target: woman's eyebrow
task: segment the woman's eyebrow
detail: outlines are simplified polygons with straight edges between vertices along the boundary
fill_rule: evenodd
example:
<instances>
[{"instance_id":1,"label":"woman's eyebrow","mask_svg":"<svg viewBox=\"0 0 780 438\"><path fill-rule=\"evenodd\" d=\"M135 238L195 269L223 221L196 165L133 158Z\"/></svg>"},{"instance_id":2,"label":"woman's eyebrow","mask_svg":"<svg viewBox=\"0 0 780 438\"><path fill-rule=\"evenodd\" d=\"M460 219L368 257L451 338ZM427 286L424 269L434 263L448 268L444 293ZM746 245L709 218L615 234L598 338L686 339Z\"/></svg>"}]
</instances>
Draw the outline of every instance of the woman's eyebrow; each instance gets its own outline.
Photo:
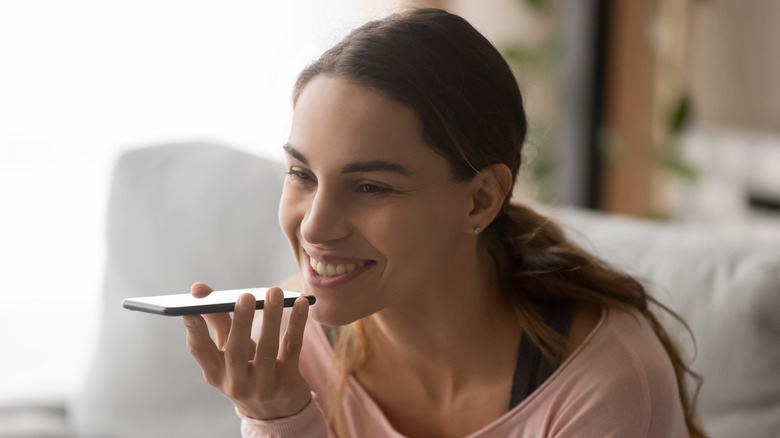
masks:
<instances>
[{"instance_id":1,"label":"woman's eyebrow","mask_svg":"<svg viewBox=\"0 0 780 438\"><path fill-rule=\"evenodd\" d=\"M405 176L410 176L413 174L406 167L398 163L384 160L371 160L369 161L362 161L350 163L344 166L341 171L342 174L350 173L386 171L396 173ZM289 142L282 146L288 155L306 165L309 165L309 162L303 154L292 146Z\"/></svg>"},{"instance_id":2,"label":"woman's eyebrow","mask_svg":"<svg viewBox=\"0 0 780 438\"><path fill-rule=\"evenodd\" d=\"M341 171L342 174L360 172L369 172L386 171L396 173L405 176L411 176L412 174L407 168L400 164L388 161L380 160L373 160L371 161L365 161L350 163L344 166Z\"/></svg>"},{"instance_id":3,"label":"woman's eyebrow","mask_svg":"<svg viewBox=\"0 0 780 438\"><path fill-rule=\"evenodd\" d=\"M287 154L306 165L310 165L307 159L296 149L290 144L286 142L283 146L283 148L287 153Z\"/></svg>"}]
</instances>

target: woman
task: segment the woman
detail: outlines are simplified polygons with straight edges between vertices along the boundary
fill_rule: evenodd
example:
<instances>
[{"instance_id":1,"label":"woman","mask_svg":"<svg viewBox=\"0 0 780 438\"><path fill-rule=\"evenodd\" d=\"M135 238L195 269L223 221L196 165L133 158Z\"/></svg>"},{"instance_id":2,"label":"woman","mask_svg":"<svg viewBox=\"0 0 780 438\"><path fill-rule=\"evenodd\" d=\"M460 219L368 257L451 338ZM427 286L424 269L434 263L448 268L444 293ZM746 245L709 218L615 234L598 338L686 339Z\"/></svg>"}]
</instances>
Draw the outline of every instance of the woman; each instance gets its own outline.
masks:
<instances>
[{"instance_id":1,"label":"woman","mask_svg":"<svg viewBox=\"0 0 780 438\"><path fill-rule=\"evenodd\" d=\"M294 118L286 150L289 167L278 215L300 267L300 290L317 298L310 315L307 301L300 298L290 312L281 311L281 289L270 288L261 321L253 326L253 296L241 296L232 320L227 314L185 317L189 345L206 378L236 404L244 436L574 437L663 437L704 436L696 423L693 398L686 391L685 376L691 372L647 305L655 303L636 280L615 271L569 242L556 225L525 207L510 203L527 129L521 95L511 71L493 46L463 19L442 11L427 9L393 15L358 28L301 73L294 89ZM191 293L206 296L212 289L196 282ZM206 322L213 328L215 339L210 339Z\"/></svg>"}]
</instances>

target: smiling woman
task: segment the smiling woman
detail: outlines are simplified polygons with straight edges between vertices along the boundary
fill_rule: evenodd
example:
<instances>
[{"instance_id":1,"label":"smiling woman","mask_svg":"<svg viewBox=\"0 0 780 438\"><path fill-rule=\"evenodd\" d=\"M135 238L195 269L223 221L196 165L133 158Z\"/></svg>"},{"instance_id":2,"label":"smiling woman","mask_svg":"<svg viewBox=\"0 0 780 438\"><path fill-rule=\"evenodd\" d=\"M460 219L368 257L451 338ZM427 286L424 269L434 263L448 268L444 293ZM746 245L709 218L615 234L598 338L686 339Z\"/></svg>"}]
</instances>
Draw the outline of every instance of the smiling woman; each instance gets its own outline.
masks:
<instances>
[{"instance_id":1,"label":"smiling woman","mask_svg":"<svg viewBox=\"0 0 780 438\"><path fill-rule=\"evenodd\" d=\"M269 288L265 309L252 336L252 297L242 296L233 318L227 315L186 316L189 349L203 370L205 378L235 403L245 436L325 436L552 437L598 436L671 437L702 436L686 381L690 371L649 306L656 303L636 280L614 269L567 240L558 225L511 200L528 127L521 95L512 73L496 49L465 20L439 9L416 9L362 25L303 70L293 91L294 115L286 146L288 170L279 207L279 220L299 265L301 290L317 298L313 308L300 299L288 316L282 313L280 288ZM211 288L198 282L191 291L200 297ZM210 338L206 322L215 330L215 341Z\"/></svg>"},{"instance_id":2,"label":"smiling woman","mask_svg":"<svg viewBox=\"0 0 780 438\"><path fill-rule=\"evenodd\" d=\"M465 225L452 220L469 209L468 192L474 189L467 184L453 181L447 161L424 143L416 114L402 103L341 79L319 76L307 85L296 101L293 123L287 147L289 168L293 173L286 183L279 209L280 223L291 242L302 267L311 259L324 264L363 264L364 268L346 275L323 277L313 270L302 270L305 281L322 300L312 311L317 320L330 325L342 325L369 315L393 303L404 301L423 302L429 289L442 290L441 278L455 278L446 272L453 268L445 260L461 260L455 254L473 252L473 244L452 239ZM375 286L377 281L387 285L387 290ZM428 243L423 249L418 246L421 241ZM388 292L403 289L404 294ZM478 276L468 275L468 279L477 280ZM510 178L507 173L506 191Z\"/></svg>"}]
</instances>

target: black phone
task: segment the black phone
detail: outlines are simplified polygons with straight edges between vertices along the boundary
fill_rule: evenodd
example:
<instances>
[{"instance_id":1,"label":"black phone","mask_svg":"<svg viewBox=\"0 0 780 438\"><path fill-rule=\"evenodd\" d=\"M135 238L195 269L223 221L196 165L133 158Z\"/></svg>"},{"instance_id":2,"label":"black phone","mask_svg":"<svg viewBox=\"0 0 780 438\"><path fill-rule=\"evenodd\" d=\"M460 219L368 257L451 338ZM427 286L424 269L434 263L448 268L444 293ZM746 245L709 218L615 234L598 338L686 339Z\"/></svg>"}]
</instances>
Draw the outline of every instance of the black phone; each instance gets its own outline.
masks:
<instances>
[{"instance_id":1,"label":"black phone","mask_svg":"<svg viewBox=\"0 0 780 438\"><path fill-rule=\"evenodd\" d=\"M179 316L193 314L224 313L234 311L236 302L243 293L250 293L255 297L256 301L255 309L260 309L264 308L264 301L268 287L214 291L204 298L196 298L189 293L129 298L123 300L122 305L126 309L167 316ZM316 297L296 292L284 291L284 307L291 307L297 298L304 296L313 305Z\"/></svg>"}]
</instances>

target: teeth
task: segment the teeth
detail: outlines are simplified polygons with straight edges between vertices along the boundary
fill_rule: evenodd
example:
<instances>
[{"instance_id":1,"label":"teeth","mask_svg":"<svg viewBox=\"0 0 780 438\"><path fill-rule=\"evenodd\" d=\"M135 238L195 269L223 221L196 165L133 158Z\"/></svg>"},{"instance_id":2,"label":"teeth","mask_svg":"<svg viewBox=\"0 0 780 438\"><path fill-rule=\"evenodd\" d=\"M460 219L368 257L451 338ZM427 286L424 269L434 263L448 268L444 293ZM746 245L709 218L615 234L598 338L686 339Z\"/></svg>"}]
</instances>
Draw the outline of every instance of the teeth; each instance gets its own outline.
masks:
<instances>
[{"instance_id":1,"label":"teeth","mask_svg":"<svg viewBox=\"0 0 780 438\"><path fill-rule=\"evenodd\" d=\"M320 276L331 277L348 273L365 266L365 262L361 261L356 264L326 264L318 261L310 257L310 264L313 270Z\"/></svg>"}]
</instances>

